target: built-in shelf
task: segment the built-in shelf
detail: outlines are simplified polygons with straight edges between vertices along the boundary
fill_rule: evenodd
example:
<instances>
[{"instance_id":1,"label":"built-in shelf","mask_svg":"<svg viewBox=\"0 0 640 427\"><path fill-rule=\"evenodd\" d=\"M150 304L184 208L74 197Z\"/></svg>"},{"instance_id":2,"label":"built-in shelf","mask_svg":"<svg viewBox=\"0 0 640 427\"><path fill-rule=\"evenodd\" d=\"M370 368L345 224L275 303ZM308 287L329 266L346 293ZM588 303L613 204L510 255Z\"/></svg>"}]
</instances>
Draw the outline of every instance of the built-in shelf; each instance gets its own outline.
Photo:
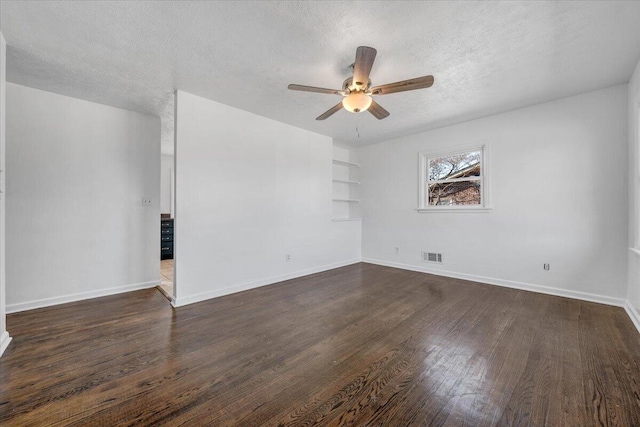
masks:
<instances>
[{"instance_id":1,"label":"built-in shelf","mask_svg":"<svg viewBox=\"0 0 640 427\"><path fill-rule=\"evenodd\" d=\"M360 182L358 181L347 180L339 179L333 179L333 182L349 184L360 185Z\"/></svg>"},{"instance_id":2,"label":"built-in shelf","mask_svg":"<svg viewBox=\"0 0 640 427\"><path fill-rule=\"evenodd\" d=\"M360 168L360 166L359 164L341 160L333 159L333 164L336 165L351 167L355 167Z\"/></svg>"},{"instance_id":3,"label":"built-in shelf","mask_svg":"<svg viewBox=\"0 0 640 427\"><path fill-rule=\"evenodd\" d=\"M353 192L360 183L352 174L355 172L351 168L360 168L360 164L344 160L333 159L333 165L340 167L334 169L334 175L332 178L333 183L342 184L333 186L333 215L332 222L347 222L362 221L359 205L354 205L361 202L356 198L358 194Z\"/></svg>"}]
</instances>

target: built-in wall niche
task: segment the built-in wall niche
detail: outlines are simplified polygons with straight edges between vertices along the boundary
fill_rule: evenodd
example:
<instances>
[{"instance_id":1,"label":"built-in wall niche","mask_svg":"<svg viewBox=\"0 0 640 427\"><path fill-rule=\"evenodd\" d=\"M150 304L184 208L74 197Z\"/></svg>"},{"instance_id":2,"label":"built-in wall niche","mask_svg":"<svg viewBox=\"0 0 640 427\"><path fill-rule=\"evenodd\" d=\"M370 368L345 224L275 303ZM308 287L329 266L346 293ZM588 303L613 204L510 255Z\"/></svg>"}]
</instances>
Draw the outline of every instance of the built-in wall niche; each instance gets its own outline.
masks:
<instances>
[{"instance_id":1,"label":"built-in wall niche","mask_svg":"<svg viewBox=\"0 0 640 427\"><path fill-rule=\"evenodd\" d=\"M359 178L360 165L348 159L349 152L346 150L334 150L333 169L333 190L332 197L333 210L332 221L336 222L345 221L360 221L362 218L359 194L359 187L360 183Z\"/></svg>"}]
</instances>

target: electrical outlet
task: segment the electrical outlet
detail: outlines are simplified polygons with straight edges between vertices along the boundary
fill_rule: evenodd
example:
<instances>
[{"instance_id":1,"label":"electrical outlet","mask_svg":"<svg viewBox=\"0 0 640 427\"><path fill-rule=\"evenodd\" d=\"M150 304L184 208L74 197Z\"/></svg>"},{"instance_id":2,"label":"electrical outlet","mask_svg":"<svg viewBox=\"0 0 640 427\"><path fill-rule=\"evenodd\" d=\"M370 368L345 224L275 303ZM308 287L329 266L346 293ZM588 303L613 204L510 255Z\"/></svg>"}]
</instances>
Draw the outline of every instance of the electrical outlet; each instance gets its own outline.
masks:
<instances>
[{"instance_id":1,"label":"electrical outlet","mask_svg":"<svg viewBox=\"0 0 640 427\"><path fill-rule=\"evenodd\" d=\"M286 262L290 262L291 258L291 255L289 254L285 254L285 260Z\"/></svg>"},{"instance_id":2,"label":"electrical outlet","mask_svg":"<svg viewBox=\"0 0 640 427\"><path fill-rule=\"evenodd\" d=\"M152 199L150 198L142 197L142 206L151 206L152 202Z\"/></svg>"},{"instance_id":3,"label":"electrical outlet","mask_svg":"<svg viewBox=\"0 0 640 427\"><path fill-rule=\"evenodd\" d=\"M546 263L543 266L544 270L549 271L550 269L550 264Z\"/></svg>"},{"instance_id":4,"label":"electrical outlet","mask_svg":"<svg viewBox=\"0 0 640 427\"><path fill-rule=\"evenodd\" d=\"M394 250L395 254L399 254L400 252L400 251L399 247L395 247Z\"/></svg>"}]
</instances>

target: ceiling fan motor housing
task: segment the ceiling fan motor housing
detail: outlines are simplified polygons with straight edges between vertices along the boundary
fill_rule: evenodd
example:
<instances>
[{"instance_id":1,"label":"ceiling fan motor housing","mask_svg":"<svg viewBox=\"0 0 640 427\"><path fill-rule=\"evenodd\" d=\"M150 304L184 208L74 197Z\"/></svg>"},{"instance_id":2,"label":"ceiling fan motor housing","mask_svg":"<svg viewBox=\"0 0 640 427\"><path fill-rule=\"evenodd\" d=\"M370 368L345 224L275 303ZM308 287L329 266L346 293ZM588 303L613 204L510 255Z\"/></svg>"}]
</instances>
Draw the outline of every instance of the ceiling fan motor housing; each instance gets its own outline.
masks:
<instances>
[{"instance_id":1,"label":"ceiling fan motor housing","mask_svg":"<svg viewBox=\"0 0 640 427\"><path fill-rule=\"evenodd\" d=\"M354 85L353 78L354 77L348 77L343 83L343 90L347 92L347 93L356 92L368 92L371 86L371 81L370 79L368 80L366 85L357 85L357 81Z\"/></svg>"}]
</instances>

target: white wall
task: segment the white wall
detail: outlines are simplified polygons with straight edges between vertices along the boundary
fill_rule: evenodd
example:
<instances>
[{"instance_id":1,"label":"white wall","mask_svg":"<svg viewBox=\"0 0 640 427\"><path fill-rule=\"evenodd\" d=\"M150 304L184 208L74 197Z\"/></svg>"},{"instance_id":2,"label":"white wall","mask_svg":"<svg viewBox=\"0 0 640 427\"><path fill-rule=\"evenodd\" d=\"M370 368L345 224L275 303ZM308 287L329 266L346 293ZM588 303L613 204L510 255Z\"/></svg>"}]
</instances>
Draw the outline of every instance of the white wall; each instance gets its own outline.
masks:
<instances>
[{"instance_id":1,"label":"white wall","mask_svg":"<svg viewBox=\"0 0 640 427\"><path fill-rule=\"evenodd\" d=\"M0 193L0 224L0 356L1 356L11 340L6 328L6 288L5 235L5 189L6 176L5 171L5 149L6 143L5 139L6 119L5 113L6 99L6 41L0 31Z\"/></svg>"},{"instance_id":2,"label":"white wall","mask_svg":"<svg viewBox=\"0 0 640 427\"><path fill-rule=\"evenodd\" d=\"M97 104L12 84L7 84L7 298L7 308L10 312L156 285L159 277L159 239L160 123L159 118ZM142 206L142 196L152 198L152 206Z\"/></svg>"},{"instance_id":3,"label":"white wall","mask_svg":"<svg viewBox=\"0 0 640 427\"><path fill-rule=\"evenodd\" d=\"M638 313L640 309L640 251L640 215L640 174L639 170L640 156L640 62L639 62L630 80L628 87L628 117L629 165L629 221L628 246L637 250L628 251L628 260L629 264L627 296L628 302L627 310L640 330L640 317Z\"/></svg>"},{"instance_id":4,"label":"white wall","mask_svg":"<svg viewBox=\"0 0 640 427\"><path fill-rule=\"evenodd\" d=\"M362 166L363 208L363 260L510 286L617 304L622 304L626 295L627 241L627 85L622 85L585 94L361 148L358 154ZM418 213L418 152L445 152L459 145L488 143L490 147L492 213ZM427 264L420 261L421 250L443 252L444 265ZM543 263L550 263L550 271L543 271ZM397 256L394 247L401 248Z\"/></svg>"},{"instance_id":5,"label":"white wall","mask_svg":"<svg viewBox=\"0 0 640 427\"><path fill-rule=\"evenodd\" d=\"M332 139L180 91L177 95L176 140L176 286L177 306L359 261L360 257L360 224L351 222L332 223ZM291 254L291 262L285 262L286 253Z\"/></svg>"},{"instance_id":6,"label":"white wall","mask_svg":"<svg viewBox=\"0 0 640 427\"><path fill-rule=\"evenodd\" d=\"M171 182L171 178L174 167L174 155L161 154L161 173L160 196L160 212L172 214L173 213L172 209Z\"/></svg>"}]
</instances>

